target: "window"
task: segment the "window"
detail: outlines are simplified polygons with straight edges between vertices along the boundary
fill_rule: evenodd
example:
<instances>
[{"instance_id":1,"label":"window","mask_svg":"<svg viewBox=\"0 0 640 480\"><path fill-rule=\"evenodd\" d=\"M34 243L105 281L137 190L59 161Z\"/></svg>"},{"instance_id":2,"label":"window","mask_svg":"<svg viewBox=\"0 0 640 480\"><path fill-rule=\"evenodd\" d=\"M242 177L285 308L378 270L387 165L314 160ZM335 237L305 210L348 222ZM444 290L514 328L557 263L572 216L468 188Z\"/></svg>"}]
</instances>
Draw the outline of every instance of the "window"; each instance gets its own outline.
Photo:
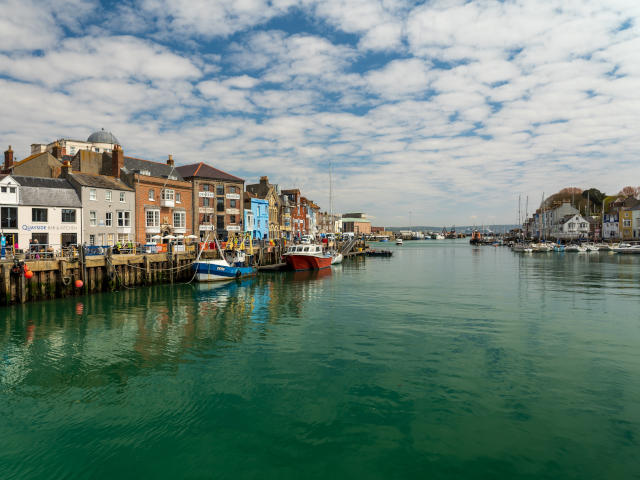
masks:
<instances>
[{"instance_id":1,"label":"window","mask_svg":"<svg viewBox=\"0 0 640 480\"><path fill-rule=\"evenodd\" d=\"M181 212L177 211L179 212L174 212L173 217L173 222L174 228L185 228L186 226L186 212Z\"/></svg>"},{"instance_id":2,"label":"window","mask_svg":"<svg viewBox=\"0 0 640 480\"><path fill-rule=\"evenodd\" d=\"M216 211L220 212L224 212L225 208L224 203L224 199L222 198L218 198L216 201Z\"/></svg>"},{"instance_id":3,"label":"window","mask_svg":"<svg viewBox=\"0 0 640 480\"><path fill-rule=\"evenodd\" d=\"M236 193L236 187L234 186L230 186L229 189L229 193Z\"/></svg>"},{"instance_id":4,"label":"window","mask_svg":"<svg viewBox=\"0 0 640 480\"><path fill-rule=\"evenodd\" d=\"M89 214L89 220L90 226L94 226L93 227L97 226L97 215L96 211L90 211Z\"/></svg>"},{"instance_id":5,"label":"window","mask_svg":"<svg viewBox=\"0 0 640 480\"><path fill-rule=\"evenodd\" d=\"M148 197L149 201L154 201L155 199L155 193L153 189L150 189L148 193Z\"/></svg>"},{"instance_id":6,"label":"window","mask_svg":"<svg viewBox=\"0 0 640 480\"><path fill-rule=\"evenodd\" d=\"M114 245L114 237L112 233L108 233L110 234L107 234L107 245Z\"/></svg>"},{"instance_id":7,"label":"window","mask_svg":"<svg viewBox=\"0 0 640 480\"><path fill-rule=\"evenodd\" d=\"M89 199L93 201L95 201L97 200L97 196L96 189L90 189L89 192Z\"/></svg>"},{"instance_id":8,"label":"window","mask_svg":"<svg viewBox=\"0 0 640 480\"><path fill-rule=\"evenodd\" d=\"M216 194L219 195L224 195L224 185L217 185L216 188Z\"/></svg>"},{"instance_id":9,"label":"window","mask_svg":"<svg viewBox=\"0 0 640 480\"><path fill-rule=\"evenodd\" d=\"M230 201L230 207L232 208L236 208L236 201L237 200L233 199L231 200Z\"/></svg>"},{"instance_id":10,"label":"window","mask_svg":"<svg viewBox=\"0 0 640 480\"><path fill-rule=\"evenodd\" d=\"M75 223L76 221L76 210L74 209L62 209L62 222L65 223Z\"/></svg>"},{"instance_id":11,"label":"window","mask_svg":"<svg viewBox=\"0 0 640 480\"><path fill-rule=\"evenodd\" d=\"M94 244L95 246L95 236L94 234L90 234L89 237L89 244L93 246Z\"/></svg>"},{"instance_id":12,"label":"window","mask_svg":"<svg viewBox=\"0 0 640 480\"><path fill-rule=\"evenodd\" d=\"M129 227L131 226L130 219L130 211L123 211L119 210L118 212L117 210L117 219L118 223L117 226L120 227Z\"/></svg>"},{"instance_id":13,"label":"window","mask_svg":"<svg viewBox=\"0 0 640 480\"><path fill-rule=\"evenodd\" d=\"M108 190L105 193L105 199L107 202L111 202L112 200L112 191Z\"/></svg>"},{"instance_id":14,"label":"window","mask_svg":"<svg viewBox=\"0 0 640 480\"><path fill-rule=\"evenodd\" d=\"M181 193L177 192L176 193L176 203L181 203Z\"/></svg>"},{"instance_id":15,"label":"window","mask_svg":"<svg viewBox=\"0 0 640 480\"><path fill-rule=\"evenodd\" d=\"M170 189L165 189L163 190L162 191L162 199L165 200L174 200L174 190Z\"/></svg>"},{"instance_id":16,"label":"window","mask_svg":"<svg viewBox=\"0 0 640 480\"><path fill-rule=\"evenodd\" d=\"M108 227L112 227L112 212L106 212L105 215L105 226Z\"/></svg>"},{"instance_id":17,"label":"window","mask_svg":"<svg viewBox=\"0 0 640 480\"><path fill-rule=\"evenodd\" d=\"M218 215L216 219L216 229L220 231L223 230L225 226L224 215Z\"/></svg>"},{"instance_id":18,"label":"window","mask_svg":"<svg viewBox=\"0 0 640 480\"><path fill-rule=\"evenodd\" d=\"M9 193L16 193L16 187L9 187Z\"/></svg>"},{"instance_id":19,"label":"window","mask_svg":"<svg viewBox=\"0 0 640 480\"><path fill-rule=\"evenodd\" d=\"M234 224L236 223L236 219L235 215L230 215L230 223Z\"/></svg>"},{"instance_id":20,"label":"window","mask_svg":"<svg viewBox=\"0 0 640 480\"><path fill-rule=\"evenodd\" d=\"M119 196L119 200L121 203L125 203L125 192L120 192Z\"/></svg>"},{"instance_id":21,"label":"window","mask_svg":"<svg viewBox=\"0 0 640 480\"><path fill-rule=\"evenodd\" d=\"M208 198L202 198L202 206L205 207L209 207L210 205L210 199Z\"/></svg>"},{"instance_id":22,"label":"window","mask_svg":"<svg viewBox=\"0 0 640 480\"><path fill-rule=\"evenodd\" d=\"M160 211L158 210L147 210L146 213L146 226L149 227L159 227L160 225Z\"/></svg>"},{"instance_id":23,"label":"window","mask_svg":"<svg viewBox=\"0 0 640 480\"><path fill-rule=\"evenodd\" d=\"M1 217L0 224L1 228L13 229L17 229L17 207L2 207L0 210L0 219Z\"/></svg>"},{"instance_id":24,"label":"window","mask_svg":"<svg viewBox=\"0 0 640 480\"><path fill-rule=\"evenodd\" d=\"M47 222L47 216L48 218L47 212L49 211L45 208L32 208L32 221L35 222Z\"/></svg>"},{"instance_id":25,"label":"window","mask_svg":"<svg viewBox=\"0 0 640 480\"><path fill-rule=\"evenodd\" d=\"M3 193L7 193L7 188L6 186L2 186L1 188L0 186L0 192Z\"/></svg>"},{"instance_id":26,"label":"window","mask_svg":"<svg viewBox=\"0 0 640 480\"><path fill-rule=\"evenodd\" d=\"M202 217L201 224L211 224L213 221L213 215L207 214L203 214Z\"/></svg>"},{"instance_id":27,"label":"window","mask_svg":"<svg viewBox=\"0 0 640 480\"><path fill-rule=\"evenodd\" d=\"M207 184L203 184L202 187L202 191L207 192L209 191L209 185Z\"/></svg>"},{"instance_id":28,"label":"window","mask_svg":"<svg viewBox=\"0 0 640 480\"><path fill-rule=\"evenodd\" d=\"M631 220L623 220L623 227L631 227Z\"/></svg>"}]
</instances>

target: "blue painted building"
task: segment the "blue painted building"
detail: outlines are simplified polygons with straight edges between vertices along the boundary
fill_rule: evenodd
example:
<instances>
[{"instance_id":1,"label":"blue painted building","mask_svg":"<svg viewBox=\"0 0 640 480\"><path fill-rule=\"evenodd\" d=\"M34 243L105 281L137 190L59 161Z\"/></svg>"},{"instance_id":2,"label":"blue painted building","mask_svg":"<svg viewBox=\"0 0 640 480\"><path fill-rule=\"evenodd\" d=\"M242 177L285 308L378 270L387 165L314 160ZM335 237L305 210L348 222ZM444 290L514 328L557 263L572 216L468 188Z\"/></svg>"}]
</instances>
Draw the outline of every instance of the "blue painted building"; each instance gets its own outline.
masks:
<instances>
[{"instance_id":1,"label":"blue painted building","mask_svg":"<svg viewBox=\"0 0 640 480\"><path fill-rule=\"evenodd\" d=\"M268 239L269 231L269 205L267 200L256 198L248 192L245 192L245 224L247 233L251 233L254 239Z\"/></svg>"}]
</instances>

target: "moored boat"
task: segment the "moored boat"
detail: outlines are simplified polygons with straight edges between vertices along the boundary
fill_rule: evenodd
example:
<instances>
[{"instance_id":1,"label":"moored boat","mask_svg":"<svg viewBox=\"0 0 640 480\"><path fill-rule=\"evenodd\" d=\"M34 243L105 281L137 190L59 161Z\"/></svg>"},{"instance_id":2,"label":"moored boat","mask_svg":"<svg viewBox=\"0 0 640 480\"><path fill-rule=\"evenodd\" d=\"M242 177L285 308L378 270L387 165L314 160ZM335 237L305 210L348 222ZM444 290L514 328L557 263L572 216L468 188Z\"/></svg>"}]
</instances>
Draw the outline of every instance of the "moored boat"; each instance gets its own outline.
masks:
<instances>
[{"instance_id":1,"label":"moored boat","mask_svg":"<svg viewBox=\"0 0 640 480\"><path fill-rule=\"evenodd\" d=\"M333 256L322 251L322 245L314 244L310 244L308 245L298 245L290 246L287 251L283 256L288 266L294 270L316 270L329 267L332 263Z\"/></svg>"},{"instance_id":2,"label":"moored boat","mask_svg":"<svg viewBox=\"0 0 640 480\"><path fill-rule=\"evenodd\" d=\"M192 264L196 274L196 281L203 282L227 281L252 276L256 274L256 268L248 266L241 266L240 262L231 265L226 259L218 259L216 260L200 260Z\"/></svg>"},{"instance_id":3,"label":"moored boat","mask_svg":"<svg viewBox=\"0 0 640 480\"><path fill-rule=\"evenodd\" d=\"M623 244L622 243L616 247L613 248L613 251L617 253L626 254L640 254L640 245L637 245Z\"/></svg>"},{"instance_id":4,"label":"moored boat","mask_svg":"<svg viewBox=\"0 0 640 480\"><path fill-rule=\"evenodd\" d=\"M397 246L398 245L403 245L403 239L401 238L397 238L395 242Z\"/></svg>"},{"instance_id":5,"label":"moored boat","mask_svg":"<svg viewBox=\"0 0 640 480\"><path fill-rule=\"evenodd\" d=\"M343 259L343 255L341 253L337 252L336 252L331 255L332 256L331 265L337 264L341 263Z\"/></svg>"}]
</instances>

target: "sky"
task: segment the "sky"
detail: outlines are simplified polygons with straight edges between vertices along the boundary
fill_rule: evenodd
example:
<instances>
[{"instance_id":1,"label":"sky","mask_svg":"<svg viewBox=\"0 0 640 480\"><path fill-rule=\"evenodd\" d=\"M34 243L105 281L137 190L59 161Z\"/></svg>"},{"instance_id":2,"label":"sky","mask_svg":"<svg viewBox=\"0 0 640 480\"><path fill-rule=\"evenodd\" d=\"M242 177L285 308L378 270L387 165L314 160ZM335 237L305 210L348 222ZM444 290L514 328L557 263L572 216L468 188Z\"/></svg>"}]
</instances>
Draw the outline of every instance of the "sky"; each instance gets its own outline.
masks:
<instances>
[{"instance_id":1,"label":"sky","mask_svg":"<svg viewBox=\"0 0 640 480\"><path fill-rule=\"evenodd\" d=\"M100 127L115 133L127 155L163 162L172 153L178 165L203 161L255 184L263 174L282 188L297 188L328 211L331 165L334 212L365 212L379 226L517 223L519 196L533 210L543 197L568 186L595 187L612 194L625 185L640 185L640 3L636 0L489 1L319 0L127 0L115 2L92 0L0 0L0 147L12 146L18 159L28 156L31 143L48 143L58 138L84 139Z\"/></svg>"}]
</instances>

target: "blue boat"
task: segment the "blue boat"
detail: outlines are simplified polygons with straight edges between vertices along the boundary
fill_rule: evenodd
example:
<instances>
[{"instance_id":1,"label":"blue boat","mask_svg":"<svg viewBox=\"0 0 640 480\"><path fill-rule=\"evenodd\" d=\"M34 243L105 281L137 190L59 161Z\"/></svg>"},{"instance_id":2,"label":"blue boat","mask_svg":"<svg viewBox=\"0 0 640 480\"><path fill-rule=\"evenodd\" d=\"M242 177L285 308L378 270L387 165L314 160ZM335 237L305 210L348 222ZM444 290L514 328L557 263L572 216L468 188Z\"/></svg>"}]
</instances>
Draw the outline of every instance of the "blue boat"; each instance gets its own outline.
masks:
<instances>
[{"instance_id":1,"label":"blue boat","mask_svg":"<svg viewBox=\"0 0 640 480\"><path fill-rule=\"evenodd\" d=\"M256 268L236 265L230 265L225 259L220 260L200 260L194 263L193 267L196 273L196 280L200 282L227 281L252 276L257 272Z\"/></svg>"}]
</instances>

